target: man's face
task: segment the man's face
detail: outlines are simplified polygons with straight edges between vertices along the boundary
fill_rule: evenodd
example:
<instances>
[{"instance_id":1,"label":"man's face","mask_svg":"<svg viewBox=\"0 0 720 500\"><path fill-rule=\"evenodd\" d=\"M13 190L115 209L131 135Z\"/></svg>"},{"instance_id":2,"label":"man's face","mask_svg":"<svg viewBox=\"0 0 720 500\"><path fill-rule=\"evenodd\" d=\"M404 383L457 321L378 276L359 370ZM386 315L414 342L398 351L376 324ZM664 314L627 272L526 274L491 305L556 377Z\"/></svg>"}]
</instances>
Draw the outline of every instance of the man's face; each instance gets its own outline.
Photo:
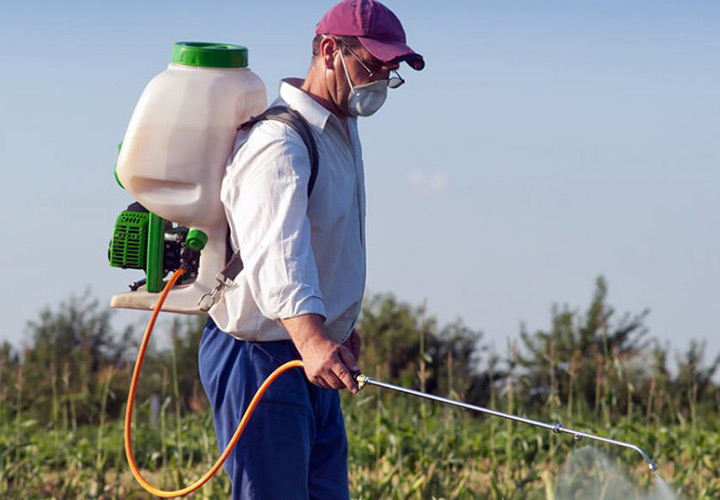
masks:
<instances>
[{"instance_id":1,"label":"man's face","mask_svg":"<svg viewBox=\"0 0 720 500\"><path fill-rule=\"evenodd\" d=\"M399 67L399 63L384 63L373 56L361 45L351 49L347 47L343 48L340 44L333 40L333 82L328 82L328 86L333 89L331 93L338 108L344 116L348 116L348 98L353 88L380 80L388 80L391 71Z\"/></svg>"}]
</instances>

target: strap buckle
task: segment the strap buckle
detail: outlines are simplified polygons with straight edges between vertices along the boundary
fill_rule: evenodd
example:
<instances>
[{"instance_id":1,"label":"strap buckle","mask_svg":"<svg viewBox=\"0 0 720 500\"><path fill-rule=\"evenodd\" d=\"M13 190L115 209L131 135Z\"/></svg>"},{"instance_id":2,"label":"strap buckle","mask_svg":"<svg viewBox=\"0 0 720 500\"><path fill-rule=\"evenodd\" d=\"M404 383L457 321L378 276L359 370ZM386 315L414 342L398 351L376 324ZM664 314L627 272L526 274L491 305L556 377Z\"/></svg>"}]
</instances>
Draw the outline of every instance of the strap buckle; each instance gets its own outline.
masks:
<instances>
[{"instance_id":1,"label":"strap buckle","mask_svg":"<svg viewBox=\"0 0 720 500\"><path fill-rule=\"evenodd\" d=\"M199 299L197 304L202 312L208 312L218 301L222 292L232 281L228 279L221 273L216 278L218 283L211 291L206 293Z\"/></svg>"}]
</instances>

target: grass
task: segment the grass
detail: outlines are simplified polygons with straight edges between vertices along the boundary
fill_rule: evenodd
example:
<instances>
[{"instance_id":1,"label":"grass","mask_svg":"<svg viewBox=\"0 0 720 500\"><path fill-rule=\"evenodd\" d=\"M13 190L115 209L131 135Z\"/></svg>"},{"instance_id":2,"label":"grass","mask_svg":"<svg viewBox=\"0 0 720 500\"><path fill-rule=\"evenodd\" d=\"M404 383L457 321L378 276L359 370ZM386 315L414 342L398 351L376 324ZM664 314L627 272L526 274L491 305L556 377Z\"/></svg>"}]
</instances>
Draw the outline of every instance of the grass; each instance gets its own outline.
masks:
<instances>
[{"instance_id":1,"label":"grass","mask_svg":"<svg viewBox=\"0 0 720 500\"><path fill-rule=\"evenodd\" d=\"M350 448L349 466L352 496L357 499L428 499L433 498L552 499L558 472L575 445L571 437L556 436L544 430L482 416L381 392L376 388L369 388L356 397L343 396ZM83 498L114 499L147 498L147 494L136 485L124 460L121 421L61 430L35 420L15 420L0 426L0 498ZM563 420L563 425L640 445L655 459L664 478L683 498L705 500L720 498L720 476L716 462L720 454L720 415L708 415L671 426L647 426L625 421L615 426L593 426L590 419ZM217 457L211 413L203 412L177 418L175 412L163 412L160 423L151 426L148 405L139 407L134 436L136 458L148 479L162 488L178 488L197 478ZM640 487L647 488L651 481L645 464L636 453L620 448L597 445ZM225 474L219 474L195 496L202 499L227 498L231 487ZM565 417L564 408L555 409Z\"/></svg>"}]
</instances>

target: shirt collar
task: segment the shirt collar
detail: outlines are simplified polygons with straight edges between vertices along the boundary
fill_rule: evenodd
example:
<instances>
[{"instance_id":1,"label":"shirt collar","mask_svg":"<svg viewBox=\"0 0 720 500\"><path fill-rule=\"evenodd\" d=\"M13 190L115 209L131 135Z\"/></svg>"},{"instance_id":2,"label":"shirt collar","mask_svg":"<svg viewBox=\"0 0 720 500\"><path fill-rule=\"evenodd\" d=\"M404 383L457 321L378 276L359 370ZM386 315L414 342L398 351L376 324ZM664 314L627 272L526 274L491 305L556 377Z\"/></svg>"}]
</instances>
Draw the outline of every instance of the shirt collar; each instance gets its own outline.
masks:
<instances>
[{"instance_id":1,"label":"shirt collar","mask_svg":"<svg viewBox=\"0 0 720 500\"><path fill-rule=\"evenodd\" d=\"M342 129L338 118L311 97L300 88L302 84L303 80L299 78L286 78L281 81L279 94L281 99L291 107L302 114L309 124L319 129L320 133L324 130L329 120L334 120L337 126Z\"/></svg>"}]
</instances>

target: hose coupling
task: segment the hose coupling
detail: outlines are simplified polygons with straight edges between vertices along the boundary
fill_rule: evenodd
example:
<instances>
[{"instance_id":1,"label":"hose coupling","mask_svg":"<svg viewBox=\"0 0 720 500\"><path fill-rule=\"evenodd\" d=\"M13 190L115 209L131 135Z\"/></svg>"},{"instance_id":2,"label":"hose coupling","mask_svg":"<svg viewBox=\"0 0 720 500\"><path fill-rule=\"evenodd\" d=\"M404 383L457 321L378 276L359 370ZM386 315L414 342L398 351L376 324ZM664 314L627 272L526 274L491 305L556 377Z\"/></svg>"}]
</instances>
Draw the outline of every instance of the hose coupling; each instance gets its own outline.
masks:
<instances>
[{"instance_id":1,"label":"hose coupling","mask_svg":"<svg viewBox=\"0 0 720 500\"><path fill-rule=\"evenodd\" d=\"M366 386L371 378L361 373L356 373L354 377L358 385L358 389L361 390Z\"/></svg>"}]
</instances>

